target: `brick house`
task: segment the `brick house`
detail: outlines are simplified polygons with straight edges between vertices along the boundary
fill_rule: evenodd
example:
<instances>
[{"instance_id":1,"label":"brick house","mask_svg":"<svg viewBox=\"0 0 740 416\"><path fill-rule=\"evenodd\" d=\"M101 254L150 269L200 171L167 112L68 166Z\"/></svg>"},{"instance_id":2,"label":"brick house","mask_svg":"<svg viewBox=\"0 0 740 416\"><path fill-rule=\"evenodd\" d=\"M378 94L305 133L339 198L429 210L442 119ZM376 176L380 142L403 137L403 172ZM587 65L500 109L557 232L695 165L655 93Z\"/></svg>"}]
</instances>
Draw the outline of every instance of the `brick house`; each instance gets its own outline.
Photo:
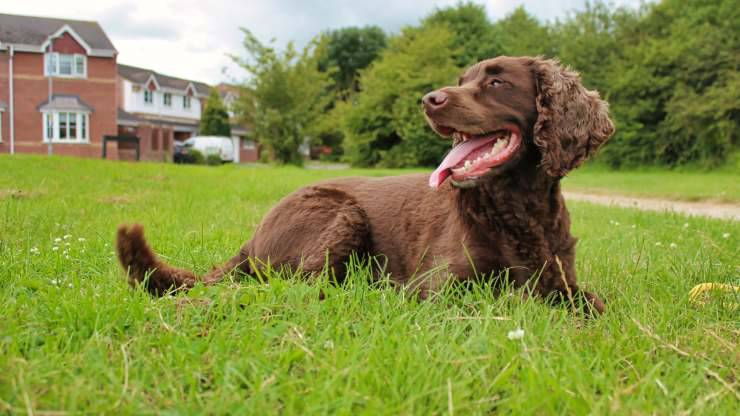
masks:
<instances>
[{"instance_id":1,"label":"brick house","mask_svg":"<svg viewBox=\"0 0 740 416\"><path fill-rule=\"evenodd\" d=\"M94 157L100 157L102 136L117 133L116 99L117 51L97 22L0 14L0 112L0 153L47 153L50 142L54 154ZM117 149L110 149L109 156L117 159Z\"/></svg>"},{"instance_id":2,"label":"brick house","mask_svg":"<svg viewBox=\"0 0 740 416\"><path fill-rule=\"evenodd\" d=\"M172 145L175 140L182 141L197 134L203 106L211 88L205 83L175 77L158 73L152 70L119 64L117 86L118 101L117 120L119 135L134 135L140 138L141 156L143 160L168 161L172 156ZM134 157L134 146L121 143L120 158L129 159Z\"/></svg>"},{"instance_id":3,"label":"brick house","mask_svg":"<svg viewBox=\"0 0 740 416\"><path fill-rule=\"evenodd\" d=\"M237 120L235 116L234 107L239 97L239 89L237 86L225 83L220 83L215 87L219 93L223 102L229 112L232 138L235 149L239 149L235 154L236 158L235 163L246 163L259 161L259 145L250 135L250 130Z\"/></svg>"}]
</instances>

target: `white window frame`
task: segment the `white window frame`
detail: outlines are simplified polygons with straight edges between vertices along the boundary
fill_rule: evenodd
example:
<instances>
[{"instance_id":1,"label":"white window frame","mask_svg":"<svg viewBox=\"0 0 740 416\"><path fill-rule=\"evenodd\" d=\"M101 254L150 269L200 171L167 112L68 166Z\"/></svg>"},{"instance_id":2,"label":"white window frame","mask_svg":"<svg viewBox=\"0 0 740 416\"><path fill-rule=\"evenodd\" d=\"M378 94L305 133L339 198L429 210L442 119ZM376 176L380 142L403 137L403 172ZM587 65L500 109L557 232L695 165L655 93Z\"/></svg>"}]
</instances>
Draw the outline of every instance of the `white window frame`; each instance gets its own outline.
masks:
<instances>
[{"instance_id":1,"label":"white window frame","mask_svg":"<svg viewBox=\"0 0 740 416\"><path fill-rule=\"evenodd\" d=\"M90 142L90 112L60 111L44 111L42 114L42 121L43 143L49 143L48 117L52 118L52 132L51 143L57 143L86 144ZM59 123L62 112L68 116L73 114L75 117L75 125L76 133L74 138L60 138L60 132L62 128ZM70 124L68 121L64 127L69 137Z\"/></svg>"},{"instance_id":2,"label":"white window frame","mask_svg":"<svg viewBox=\"0 0 740 416\"><path fill-rule=\"evenodd\" d=\"M44 70L45 76L51 76L63 78L87 78L87 56L82 54L66 54L55 52L49 53L48 51L44 56ZM71 56L71 70L70 74L64 74L60 73L61 60L61 56ZM79 59L82 63L82 73L78 72L78 67L77 65Z\"/></svg>"},{"instance_id":3,"label":"white window frame","mask_svg":"<svg viewBox=\"0 0 740 416\"><path fill-rule=\"evenodd\" d=\"M186 95L184 96L183 97L183 109L185 109L189 110L192 108L191 97Z\"/></svg>"},{"instance_id":4,"label":"white window frame","mask_svg":"<svg viewBox=\"0 0 740 416\"><path fill-rule=\"evenodd\" d=\"M242 149L251 151L257 149L257 145L255 141L253 140L244 138L243 140L242 138Z\"/></svg>"},{"instance_id":5,"label":"white window frame","mask_svg":"<svg viewBox=\"0 0 740 416\"><path fill-rule=\"evenodd\" d=\"M154 91L150 90L146 87L144 90L143 96L144 104L147 105L153 105L154 101ZM147 98L147 94L149 94L150 99L148 101Z\"/></svg>"},{"instance_id":6,"label":"white window frame","mask_svg":"<svg viewBox=\"0 0 740 416\"><path fill-rule=\"evenodd\" d=\"M163 92L163 105L167 107L172 107L172 94L170 93L165 92L164 94Z\"/></svg>"}]
</instances>

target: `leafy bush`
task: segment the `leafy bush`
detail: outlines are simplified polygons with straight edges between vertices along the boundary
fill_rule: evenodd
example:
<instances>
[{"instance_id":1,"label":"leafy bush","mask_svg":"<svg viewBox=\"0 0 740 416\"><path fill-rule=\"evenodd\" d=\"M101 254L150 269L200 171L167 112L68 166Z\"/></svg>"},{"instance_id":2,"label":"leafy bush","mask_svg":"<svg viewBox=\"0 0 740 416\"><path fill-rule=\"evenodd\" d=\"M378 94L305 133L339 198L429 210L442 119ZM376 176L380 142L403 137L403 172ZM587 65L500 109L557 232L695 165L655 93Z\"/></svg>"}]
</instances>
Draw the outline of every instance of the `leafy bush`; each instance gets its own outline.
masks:
<instances>
[{"instance_id":1,"label":"leafy bush","mask_svg":"<svg viewBox=\"0 0 740 416\"><path fill-rule=\"evenodd\" d=\"M390 45L372 66L361 74L361 93L356 96L354 102L340 107L344 116L345 153L352 164L361 166L378 165L393 167L431 165L436 163L449 148L450 144L446 141L439 139L427 125L421 113L420 101L423 95L440 86L452 83L459 72L453 61L454 50L452 33L442 25L428 28L408 28L391 41Z\"/></svg>"},{"instance_id":2,"label":"leafy bush","mask_svg":"<svg viewBox=\"0 0 740 416\"><path fill-rule=\"evenodd\" d=\"M713 167L727 162L740 143L740 87L738 73L740 66L740 37L736 36L740 12L735 0L664 0L654 4L645 5L639 9L612 8L601 2L592 3L584 10L550 27L553 43L552 53L580 72L587 87L598 89L609 102L618 130L597 158L614 168L644 165L660 165L672 167L686 165Z\"/></svg>"},{"instance_id":3,"label":"leafy bush","mask_svg":"<svg viewBox=\"0 0 740 416\"><path fill-rule=\"evenodd\" d=\"M191 148L189 153L191 157L192 164L201 165L217 166L222 164L222 161L219 155L211 154L205 156L201 151Z\"/></svg>"},{"instance_id":4,"label":"leafy bush","mask_svg":"<svg viewBox=\"0 0 740 416\"><path fill-rule=\"evenodd\" d=\"M213 154L209 154L206 158L204 163L210 166L217 166L222 164L222 161L219 155Z\"/></svg>"},{"instance_id":5,"label":"leafy bush","mask_svg":"<svg viewBox=\"0 0 740 416\"><path fill-rule=\"evenodd\" d=\"M194 149L190 149L190 154L192 158L193 162L193 164L202 165L206 163L206 159L202 152L199 151Z\"/></svg>"}]
</instances>

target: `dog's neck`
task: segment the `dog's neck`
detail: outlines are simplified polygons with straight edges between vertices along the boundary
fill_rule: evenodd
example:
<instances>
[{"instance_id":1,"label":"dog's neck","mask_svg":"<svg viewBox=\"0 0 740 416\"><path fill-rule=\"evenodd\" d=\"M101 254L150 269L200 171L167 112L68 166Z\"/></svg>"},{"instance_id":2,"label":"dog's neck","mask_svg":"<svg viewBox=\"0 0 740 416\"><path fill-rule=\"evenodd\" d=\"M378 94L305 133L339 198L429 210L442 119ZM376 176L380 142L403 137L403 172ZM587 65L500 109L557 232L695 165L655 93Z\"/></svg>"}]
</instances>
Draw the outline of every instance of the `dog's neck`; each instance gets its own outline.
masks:
<instances>
[{"instance_id":1,"label":"dog's neck","mask_svg":"<svg viewBox=\"0 0 740 416\"><path fill-rule=\"evenodd\" d=\"M560 178L553 178L538 169L514 170L484 181L474 188L468 189L460 189L457 194L458 202L464 220L472 226L499 229L511 228L513 222L520 222L524 224L530 224L535 221L545 228L550 228L554 226L553 222L564 207L561 195Z\"/></svg>"}]
</instances>

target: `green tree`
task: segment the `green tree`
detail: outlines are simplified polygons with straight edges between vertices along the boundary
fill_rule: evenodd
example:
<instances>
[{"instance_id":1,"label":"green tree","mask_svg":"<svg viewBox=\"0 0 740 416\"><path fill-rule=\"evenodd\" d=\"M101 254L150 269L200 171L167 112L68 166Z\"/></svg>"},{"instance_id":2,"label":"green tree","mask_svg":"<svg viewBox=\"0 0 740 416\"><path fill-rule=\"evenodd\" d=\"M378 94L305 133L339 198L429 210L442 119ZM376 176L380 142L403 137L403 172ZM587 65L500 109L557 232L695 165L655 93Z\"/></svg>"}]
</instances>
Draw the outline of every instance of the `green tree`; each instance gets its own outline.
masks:
<instances>
[{"instance_id":1,"label":"green tree","mask_svg":"<svg viewBox=\"0 0 740 416\"><path fill-rule=\"evenodd\" d=\"M336 90L345 95L352 92L358 91L359 87L358 79L359 71L367 67L374 60L387 45L386 35L378 26L368 26L366 27L349 27L331 31L326 34L327 44L323 54L319 61L320 69L325 71L334 68L333 77Z\"/></svg>"},{"instance_id":2,"label":"green tree","mask_svg":"<svg viewBox=\"0 0 740 416\"><path fill-rule=\"evenodd\" d=\"M612 63L609 73L609 99L616 117L618 134L605 149L604 158L611 166L625 166L640 164L658 164L670 166L697 164L711 167L724 163L738 148L740 141L740 80L737 74L740 69L740 9L734 0L711 1L707 0L665 0L644 9L638 24L630 25L620 39L623 49Z\"/></svg>"},{"instance_id":3,"label":"green tree","mask_svg":"<svg viewBox=\"0 0 740 416\"><path fill-rule=\"evenodd\" d=\"M251 75L241 87L241 94L236 106L237 113L242 121L253 127L256 139L267 149L270 159L279 163L302 164L302 158L298 150L301 145L311 140L312 129L331 100L332 71L324 72L319 70L318 60L323 54L324 42L315 39L300 52L295 49L292 43L288 44L284 52L279 53L274 48L264 45L248 29L243 29L246 57L231 57Z\"/></svg>"},{"instance_id":4,"label":"green tree","mask_svg":"<svg viewBox=\"0 0 740 416\"><path fill-rule=\"evenodd\" d=\"M453 57L455 64L460 68L464 68L481 60L491 58L501 54L502 49L501 42L495 37L492 25L486 14L484 6L470 2L462 2L454 6L438 9L423 20L421 26L426 29L432 29L439 27L449 30L453 37L453 43L456 47Z\"/></svg>"},{"instance_id":5,"label":"green tree","mask_svg":"<svg viewBox=\"0 0 740 416\"><path fill-rule=\"evenodd\" d=\"M216 89L211 89L209 96L207 100L201 117L199 133L203 135L231 137L231 132L228 113L220 96Z\"/></svg>"},{"instance_id":6,"label":"green tree","mask_svg":"<svg viewBox=\"0 0 740 416\"><path fill-rule=\"evenodd\" d=\"M504 18L495 22L492 27L492 35L496 40L499 45L500 54L511 56L534 56L539 55L552 56L554 51L548 26L541 23L534 17L526 12L523 6L519 6Z\"/></svg>"},{"instance_id":7,"label":"green tree","mask_svg":"<svg viewBox=\"0 0 740 416\"><path fill-rule=\"evenodd\" d=\"M549 30L553 45L552 56L557 56L561 61L578 70L581 74L587 87L596 89L604 93L610 92L611 86L612 68L621 57L621 52L625 46L625 32L630 31L639 21L639 12L631 9L621 8L614 9L602 2L587 3L584 10L574 14L564 21L556 22Z\"/></svg>"},{"instance_id":8,"label":"green tree","mask_svg":"<svg viewBox=\"0 0 740 416\"><path fill-rule=\"evenodd\" d=\"M338 158L342 155L344 135L341 126L342 114L337 104L342 101L350 100L360 89L359 78L359 72L368 66L376 59L387 44L386 34L377 26L349 27L327 32L323 35L327 43L323 53L319 60L319 67L321 71L332 71L334 97L328 104L326 109L312 126L312 134L319 143L332 148L332 157Z\"/></svg>"},{"instance_id":9,"label":"green tree","mask_svg":"<svg viewBox=\"0 0 740 416\"><path fill-rule=\"evenodd\" d=\"M453 47L454 39L453 35L443 24L433 27L407 28L398 36L391 39L389 46L370 68L361 73L361 91L352 102L341 104L338 110L342 115L345 138L345 151L352 164L365 166L378 164L389 167L435 165L449 148L450 143L440 138L427 126L421 111L420 101L424 94L436 88L453 83L460 72L453 59L459 52Z\"/></svg>"}]
</instances>

